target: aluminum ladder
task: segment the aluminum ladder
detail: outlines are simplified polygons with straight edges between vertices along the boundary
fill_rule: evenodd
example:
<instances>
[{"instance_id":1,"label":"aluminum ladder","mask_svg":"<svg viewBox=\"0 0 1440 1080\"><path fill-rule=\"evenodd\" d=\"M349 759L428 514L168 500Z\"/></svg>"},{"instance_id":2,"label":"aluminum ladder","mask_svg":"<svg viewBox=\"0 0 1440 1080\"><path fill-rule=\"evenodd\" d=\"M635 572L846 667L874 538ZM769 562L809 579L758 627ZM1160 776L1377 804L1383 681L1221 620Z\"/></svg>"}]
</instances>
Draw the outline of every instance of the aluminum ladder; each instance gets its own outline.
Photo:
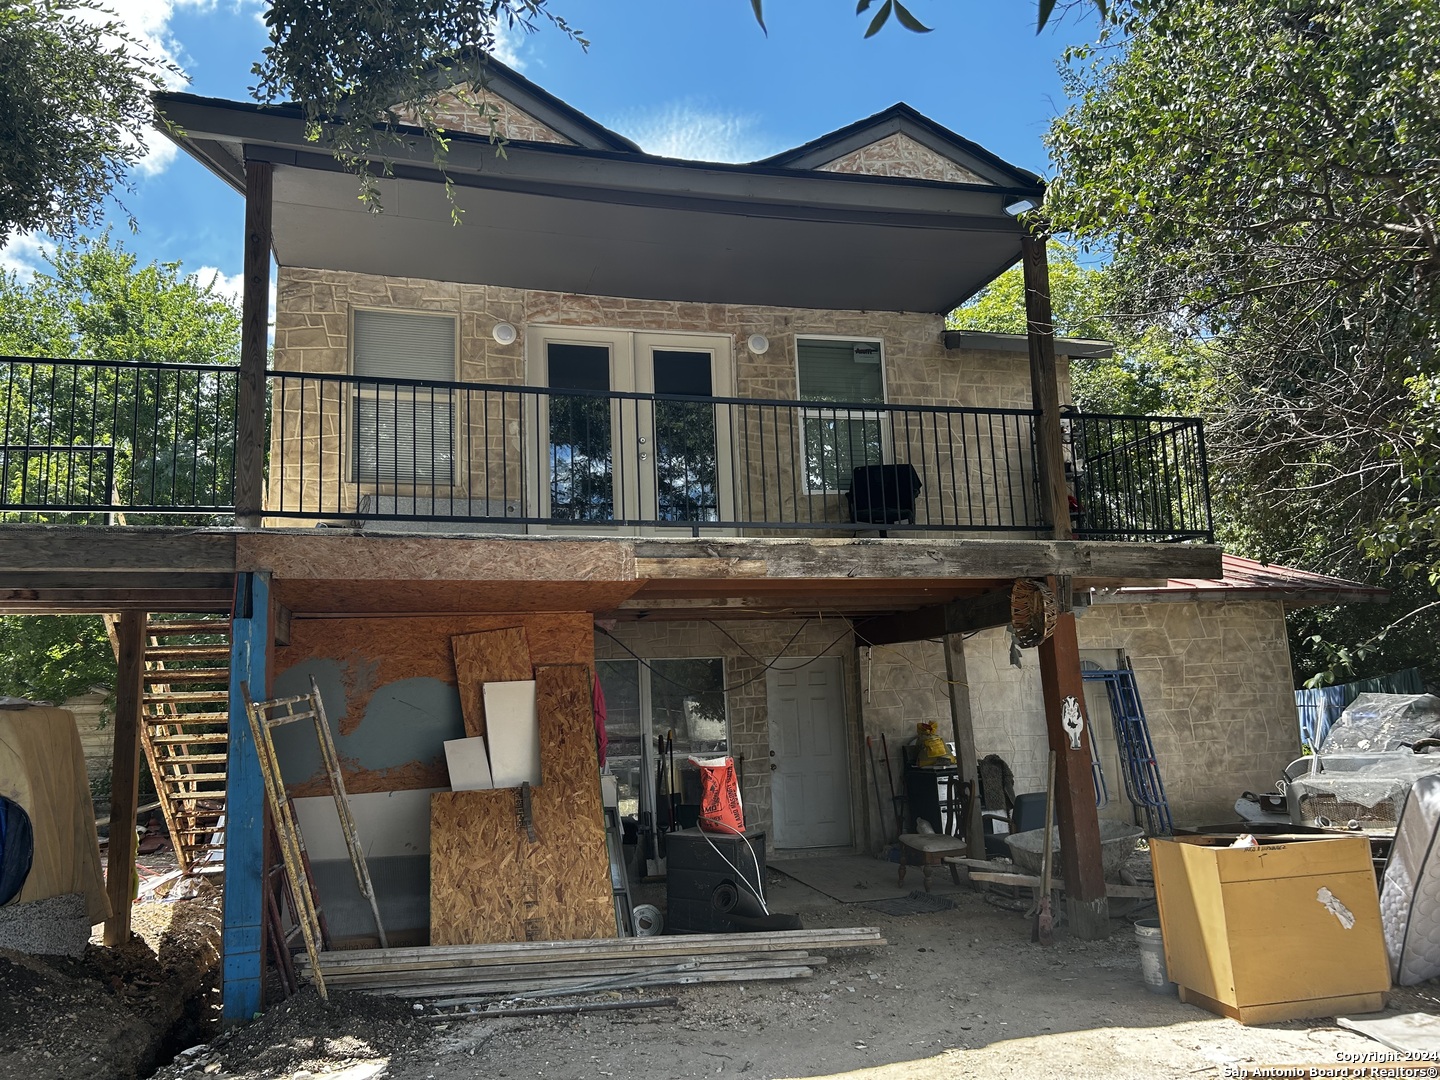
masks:
<instances>
[{"instance_id":1,"label":"aluminum ladder","mask_svg":"<svg viewBox=\"0 0 1440 1080\"><path fill-rule=\"evenodd\" d=\"M1174 834L1173 821L1133 669L1126 660L1123 667L1115 669L1082 668L1082 678L1087 682L1103 683L1111 709L1115 735L1127 796L1136 810L1144 814L1146 836L1166 836Z\"/></svg>"}]
</instances>

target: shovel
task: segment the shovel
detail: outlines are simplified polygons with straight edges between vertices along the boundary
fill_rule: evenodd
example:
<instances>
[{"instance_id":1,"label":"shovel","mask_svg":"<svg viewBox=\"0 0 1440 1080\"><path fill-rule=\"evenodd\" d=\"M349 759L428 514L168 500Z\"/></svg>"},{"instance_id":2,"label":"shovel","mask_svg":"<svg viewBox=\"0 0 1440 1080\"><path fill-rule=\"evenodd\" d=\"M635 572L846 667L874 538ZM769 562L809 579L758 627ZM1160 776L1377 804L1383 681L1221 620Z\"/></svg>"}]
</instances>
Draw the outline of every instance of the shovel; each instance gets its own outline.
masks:
<instances>
[{"instance_id":1,"label":"shovel","mask_svg":"<svg viewBox=\"0 0 1440 1080\"><path fill-rule=\"evenodd\" d=\"M1046 812L1042 846L1043 851L1040 895L1031 940L1048 946L1053 940L1053 915L1051 909L1051 891L1053 852L1052 834L1054 810L1054 788L1056 764L1056 754L1052 749L1049 756L1046 796Z\"/></svg>"}]
</instances>

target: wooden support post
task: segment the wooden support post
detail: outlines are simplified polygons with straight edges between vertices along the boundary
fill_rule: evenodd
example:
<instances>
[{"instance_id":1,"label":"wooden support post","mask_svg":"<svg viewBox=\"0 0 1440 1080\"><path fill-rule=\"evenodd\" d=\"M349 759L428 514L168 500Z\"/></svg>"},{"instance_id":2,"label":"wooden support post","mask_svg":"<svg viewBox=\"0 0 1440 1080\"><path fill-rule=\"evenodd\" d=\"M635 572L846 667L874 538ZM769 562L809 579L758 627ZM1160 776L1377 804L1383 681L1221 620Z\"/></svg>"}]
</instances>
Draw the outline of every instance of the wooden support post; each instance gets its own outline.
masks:
<instances>
[{"instance_id":1,"label":"wooden support post","mask_svg":"<svg viewBox=\"0 0 1440 1080\"><path fill-rule=\"evenodd\" d=\"M953 733L960 779L968 784L971 793L965 824L965 833L968 855L977 858L984 858L984 835L978 771L978 762L970 704L968 680L963 635L959 633L945 634L944 644Z\"/></svg>"},{"instance_id":2,"label":"wooden support post","mask_svg":"<svg viewBox=\"0 0 1440 1080\"><path fill-rule=\"evenodd\" d=\"M234 487L236 525L245 528L259 528L263 506L263 471L265 446L266 372L269 312L269 287L272 241L272 165L267 162L246 162L245 236L243 257L242 332L237 399L237 424Z\"/></svg>"},{"instance_id":3,"label":"wooden support post","mask_svg":"<svg viewBox=\"0 0 1440 1080\"><path fill-rule=\"evenodd\" d=\"M264 854L265 803L263 782L243 698L246 689L255 701L268 697L271 603L268 573L245 572L236 575L230 683L222 940L222 1022L231 1023L247 1020L260 1011L264 970L263 938L265 877Z\"/></svg>"},{"instance_id":4,"label":"wooden support post","mask_svg":"<svg viewBox=\"0 0 1440 1080\"><path fill-rule=\"evenodd\" d=\"M116 696L112 769L111 808L106 877L106 889L112 916L104 923L103 944L114 948L128 943L131 929L132 882L137 845L136 822L138 795L144 664L144 632L147 616L144 612L128 611L119 616L116 634L118 640Z\"/></svg>"},{"instance_id":5,"label":"wooden support post","mask_svg":"<svg viewBox=\"0 0 1440 1080\"><path fill-rule=\"evenodd\" d=\"M1052 536L1057 539L1073 539L1069 511L1069 492L1065 477L1057 364L1046 246L1046 223L1032 213L1030 227L1022 238L1022 253L1028 340L1034 409L1038 412L1036 438L1041 490L1041 505L1046 511L1052 526Z\"/></svg>"},{"instance_id":6,"label":"wooden support post","mask_svg":"<svg viewBox=\"0 0 1440 1080\"><path fill-rule=\"evenodd\" d=\"M1099 826L1091 761L1089 724L1085 714L1084 695L1074 614L1066 611L1058 617L1055 632L1038 647L1049 746L1056 752L1056 817L1060 835L1062 876L1067 884L1067 912L1072 932L1080 939L1106 938L1110 932L1107 894L1102 871ZM1078 748L1072 746L1066 715L1081 717Z\"/></svg>"}]
</instances>

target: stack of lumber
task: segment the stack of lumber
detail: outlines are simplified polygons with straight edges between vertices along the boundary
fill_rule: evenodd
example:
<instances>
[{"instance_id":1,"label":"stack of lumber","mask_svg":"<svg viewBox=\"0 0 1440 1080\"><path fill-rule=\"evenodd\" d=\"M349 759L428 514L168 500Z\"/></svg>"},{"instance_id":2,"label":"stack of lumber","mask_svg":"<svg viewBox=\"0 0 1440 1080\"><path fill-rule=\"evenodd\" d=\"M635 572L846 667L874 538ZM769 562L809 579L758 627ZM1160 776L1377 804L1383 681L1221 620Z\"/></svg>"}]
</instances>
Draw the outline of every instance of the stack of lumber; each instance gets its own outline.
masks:
<instances>
[{"instance_id":1,"label":"stack of lumber","mask_svg":"<svg viewBox=\"0 0 1440 1080\"><path fill-rule=\"evenodd\" d=\"M556 942L536 942L332 952L321 955L321 974L327 987L433 1000L438 1004L458 1004L490 997L575 993L605 989L694 984L705 982L741 982L808 977L827 959L809 950L876 947L887 944L876 928L836 928L748 934L719 934Z\"/></svg>"}]
</instances>

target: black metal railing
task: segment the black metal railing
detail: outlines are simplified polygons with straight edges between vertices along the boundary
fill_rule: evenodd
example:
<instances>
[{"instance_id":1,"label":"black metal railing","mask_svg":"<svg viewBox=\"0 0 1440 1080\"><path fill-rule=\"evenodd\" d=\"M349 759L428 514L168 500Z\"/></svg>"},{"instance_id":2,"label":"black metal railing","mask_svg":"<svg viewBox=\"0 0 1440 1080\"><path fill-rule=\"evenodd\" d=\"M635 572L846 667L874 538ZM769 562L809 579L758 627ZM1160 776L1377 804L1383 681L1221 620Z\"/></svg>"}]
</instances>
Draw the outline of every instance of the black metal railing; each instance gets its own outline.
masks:
<instances>
[{"instance_id":1,"label":"black metal railing","mask_svg":"<svg viewBox=\"0 0 1440 1080\"><path fill-rule=\"evenodd\" d=\"M232 514L237 373L234 367L101 361L0 358L0 519L98 523L121 511L135 524L151 520L207 525Z\"/></svg>"},{"instance_id":2,"label":"black metal railing","mask_svg":"<svg viewBox=\"0 0 1440 1080\"><path fill-rule=\"evenodd\" d=\"M536 526L787 533L822 530L839 532L1046 533L1035 455L1035 413L1025 410L719 398L276 372L269 374L266 516L351 525L408 522L407 528L446 528L473 522L490 531L524 531ZM0 519L101 523L122 512L131 523L227 524L233 515L238 370L233 367L0 357ZM1105 540L1212 540L1203 430L1196 419L1073 414L1065 420L1076 535Z\"/></svg>"},{"instance_id":3,"label":"black metal railing","mask_svg":"<svg viewBox=\"0 0 1440 1080\"><path fill-rule=\"evenodd\" d=\"M1031 532L1041 527L1034 466L1034 416L1029 411L701 397L450 382L443 383L275 371L271 376L271 429L267 513L275 516L335 519L340 522L394 519L486 523L503 528L558 525L690 530L771 530ZM849 495L856 468L897 464L912 466L921 487L887 506L892 480L877 478L869 499Z\"/></svg>"},{"instance_id":4,"label":"black metal railing","mask_svg":"<svg viewBox=\"0 0 1440 1080\"><path fill-rule=\"evenodd\" d=\"M1123 541L1164 540L1214 540L1203 424L1195 418L1089 414L1074 413L1066 419L1070 446L1069 474L1076 501L1072 506L1072 525L1078 537Z\"/></svg>"}]
</instances>

